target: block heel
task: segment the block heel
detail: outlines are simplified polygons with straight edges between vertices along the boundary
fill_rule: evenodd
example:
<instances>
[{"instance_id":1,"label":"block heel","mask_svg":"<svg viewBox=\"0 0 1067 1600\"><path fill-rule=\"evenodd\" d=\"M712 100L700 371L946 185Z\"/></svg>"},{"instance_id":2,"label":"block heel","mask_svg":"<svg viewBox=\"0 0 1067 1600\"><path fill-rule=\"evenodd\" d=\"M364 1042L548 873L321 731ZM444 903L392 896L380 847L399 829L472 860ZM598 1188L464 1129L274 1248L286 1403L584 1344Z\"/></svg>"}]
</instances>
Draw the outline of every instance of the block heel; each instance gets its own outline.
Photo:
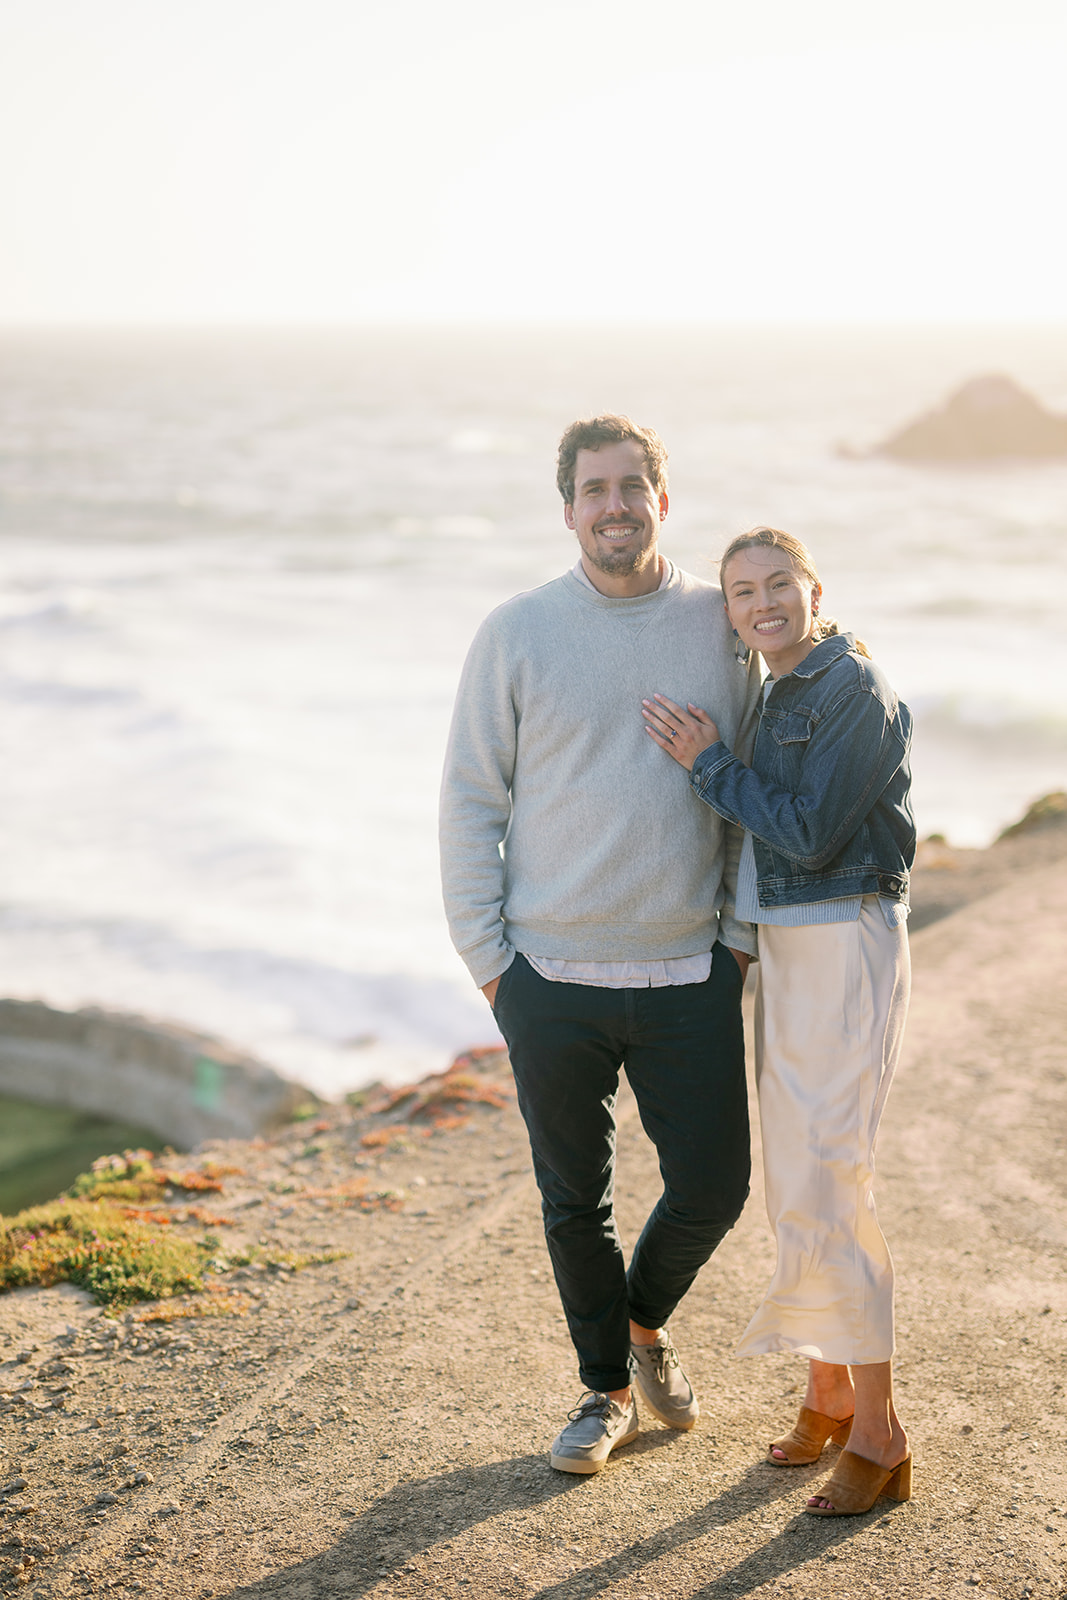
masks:
<instances>
[{"instance_id":1,"label":"block heel","mask_svg":"<svg viewBox=\"0 0 1067 1600\"><path fill-rule=\"evenodd\" d=\"M912 1489L912 1458L910 1454L894 1467L888 1469L846 1450L842 1454L831 1477L824 1486L816 1491L816 1496L832 1501L831 1507L805 1506L808 1514L819 1516L856 1515L868 1511L882 1495L901 1502L911 1499Z\"/></svg>"}]
</instances>

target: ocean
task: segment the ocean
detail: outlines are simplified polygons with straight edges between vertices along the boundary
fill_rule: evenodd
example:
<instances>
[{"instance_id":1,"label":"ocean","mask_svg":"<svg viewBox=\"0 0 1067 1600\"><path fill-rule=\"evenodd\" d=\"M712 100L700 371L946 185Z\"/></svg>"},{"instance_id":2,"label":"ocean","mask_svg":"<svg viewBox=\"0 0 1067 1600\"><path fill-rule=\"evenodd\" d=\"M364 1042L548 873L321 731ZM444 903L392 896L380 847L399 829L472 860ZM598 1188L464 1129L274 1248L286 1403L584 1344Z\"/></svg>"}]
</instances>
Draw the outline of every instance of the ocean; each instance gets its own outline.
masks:
<instances>
[{"instance_id":1,"label":"ocean","mask_svg":"<svg viewBox=\"0 0 1067 1600\"><path fill-rule=\"evenodd\" d=\"M928 469L837 453L865 448L978 372L1007 371L1053 408L1067 412L1067 329L588 328L227 331L11 331L0 338L0 993L155 1014L221 1034L330 1096L378 1078L397 1081L442 1067L457 1049L496 1038L490 1016L449 944L438 894L435 819L439 772L457 674L478 620L500 600L552 578L576 559L554 486L554 446L572 417L611 408L659 428L671 451L671 509L661 548L691 571L710 577L726 540L758 521L781 525L809 542L822 570L825 610L862 635L916 713L915 796L920 835L942 831L956 844L986 844L1039 794L1067 783L1066 634L1059 594L1067 526L1067 464Z\"/></svg>"}]
</instances>

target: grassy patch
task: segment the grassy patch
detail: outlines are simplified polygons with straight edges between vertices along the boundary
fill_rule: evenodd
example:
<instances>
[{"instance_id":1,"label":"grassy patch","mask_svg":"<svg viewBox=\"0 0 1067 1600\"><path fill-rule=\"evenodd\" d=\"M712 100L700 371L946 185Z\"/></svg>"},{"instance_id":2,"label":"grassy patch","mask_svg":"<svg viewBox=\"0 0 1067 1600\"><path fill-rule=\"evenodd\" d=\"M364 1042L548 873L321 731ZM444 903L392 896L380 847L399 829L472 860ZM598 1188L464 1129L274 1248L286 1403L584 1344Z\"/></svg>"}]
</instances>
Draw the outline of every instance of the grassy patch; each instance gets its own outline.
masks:
<instances>
[{"instance_id":1,"label":"grassy patch","mask_svg":"<svg viewBox=\"0 0 1067 1600\"><path fill-rule=\"evenodd\" d=\"M241 1289L233 1289L224 1284L207 1282L204 1294L169 1300L136 1313L135 1320L139 1323L169 1323L182 1319L213 1317L244 1316L255 1303L252 1297ZM228 1266L248 1265L255 1260L270 1268L294 1272L310 1266L321 1265L349 1257L351 1252L339 1249L323 1249L318 1251L258 1251L230 1258Z\"/></svg>"},{"instance_id":2,"label":"grassy patch","mask_svg":"<svg viewBox=\"0 0 1067 1600\"><path fill-rule=\"evenodd\" d=\"M172 1298L157 1303L132 1315L138 1324L169 1324L179 1320L244 1316L256 1302L248 1295L227 1290L221 1285L207 1284L208 1293L195 1297Z\"/></svg>"},{"instance_id":3,"label":"grassy patch","mask_svg":"<svg viewBox=\"0 0 1067 1600\"><path fill-rule=\"evenodd\" d=\"M168 1191L179 1190L196 1193L222 1193L222 1175L241 1171L232 1167L221 1168L210 1166L207 1171L177 1171L155 1165L157 1159L150 1150L138 1149L103 1157L94 1162L90 1171L79 1176L67 1191L72 1197L141 1203L164 1200Z\"/></svg>"},{"instance_id":4,"label":"grassy patch","mask_svg":"<svg viewBox=\"0 0 1067 1600\"><path fill-rule=\"evenodd\" d=\"M193 1204L182 1204L179 1196L221 1192L223 1175L242 1174L241 1169L206 1163L206 1171L176 1171L144 1148L98 1159L90 1171L79 1176L66 1196L0 1219L0 1290L70 1281L89 1291L98 1303L116 1310L144 1301L171 1302L171 1309L158 1308L139 1319L167 1321L183 1317L244 1314L252 1302L249 1297L204 1277L256 1262L291 1271L340 1259L350 1252L339 1250L223 1253L217 1233L202 1230L197 1238L177 1225L193 1223L213 1230L231 1221ZM336 1186L343 1203L389 1204L392 1196L363 1197L363 1180Z\"/></svg>"},{"instance_id":5,"label":"grassy patch","mask_svg":"<svg viewBox=\"0 0 1067 1600\"><path fill-rule=\"evenodd\" d=\"M327 1264L334 1261L349 1258L352 1252L340 1249L324 1249L316 1251L283 1250L263 1254L260 1258L268 1267L280 1267L295 1272L309 1266Z\"/></svg>"},{"instance_id":6,"label":"grassy patch","mask_svg":"<svg viewBox=\"0 0 1067 1600\"><path fill-rule=\"evenodd\" d=\"M203 1244L124 1215L119 1207L106 1200L67 1198L44 1204L0 1220L0 1288L72 1282L88 1290L100 1304L120 1307L139 1301L159 1299L201 1288L208 1252Z\"/></svg>"},{"instance_id":7,"label":"grassy patch","mask_svg":"<svg viewBox=\"0 0 1067 1600\"><path fill-rule=\"evenodd\" d=\"M66 1196L0 1219L0 1289L71 1282L89 1291L98 1303L119 1309L139 1301L161 1300L201 1290L218 1241L210 1235L197 1239L175 1231L175 1223L192 1222L216 1226L223 1221L196 1205L168 1209L163 1203L178 1191L197 1195L221 1192L223 1169L178 1171L162 1164L145 1148L102 1157L75 1180Z\"/></svg>"}]
</instances>

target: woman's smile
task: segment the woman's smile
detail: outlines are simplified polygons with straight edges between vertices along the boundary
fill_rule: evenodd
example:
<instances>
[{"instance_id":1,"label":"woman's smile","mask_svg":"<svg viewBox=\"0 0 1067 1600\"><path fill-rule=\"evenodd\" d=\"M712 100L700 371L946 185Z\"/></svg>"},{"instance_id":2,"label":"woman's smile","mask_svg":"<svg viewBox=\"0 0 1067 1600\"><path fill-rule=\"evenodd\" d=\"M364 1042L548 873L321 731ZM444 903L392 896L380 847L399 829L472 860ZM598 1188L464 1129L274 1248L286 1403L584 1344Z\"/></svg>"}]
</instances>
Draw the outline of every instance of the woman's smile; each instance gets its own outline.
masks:
<instances>
[{"instance_id":1,"label":"woman's smile","mask_svg":"<svg viewBox=\"0 0 1067 1600\"><path fill-rule=\"evenodd\" d=\"M793 565L787 553L775 547L757 545L741 549L730 559L724 577L725 602L731 624L747 647L760 651L775 677L792 670L813 649L814 602L818 595L810 580Z\"/></svg>"}]
</instances>

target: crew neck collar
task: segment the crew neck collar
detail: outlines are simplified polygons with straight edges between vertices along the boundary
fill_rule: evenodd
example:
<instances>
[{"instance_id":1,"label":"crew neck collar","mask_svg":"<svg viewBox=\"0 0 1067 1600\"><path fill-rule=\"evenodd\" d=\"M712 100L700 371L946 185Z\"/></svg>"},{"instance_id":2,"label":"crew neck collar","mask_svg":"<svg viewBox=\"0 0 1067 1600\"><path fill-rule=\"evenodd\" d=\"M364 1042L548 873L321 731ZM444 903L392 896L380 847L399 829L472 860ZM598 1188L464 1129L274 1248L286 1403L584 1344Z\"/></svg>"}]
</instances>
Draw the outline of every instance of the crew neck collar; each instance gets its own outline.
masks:
<instances>
[{"instance_id":1,"label":"crew neck collar","mask_svg":"<svg viewBox=\"0 0 1067 1600\"><path fill-rule=\"evenodd\" d=\"M680 570L665 556L661 555L662 569L660 582L657 588L642 595L616 597L603 594L590 580L581 562L580 558L565 576L579 585L585 598L607 606L627 606L632 607L655 601L669 589L676 586Z\"/></svg>"}]
</instances>

